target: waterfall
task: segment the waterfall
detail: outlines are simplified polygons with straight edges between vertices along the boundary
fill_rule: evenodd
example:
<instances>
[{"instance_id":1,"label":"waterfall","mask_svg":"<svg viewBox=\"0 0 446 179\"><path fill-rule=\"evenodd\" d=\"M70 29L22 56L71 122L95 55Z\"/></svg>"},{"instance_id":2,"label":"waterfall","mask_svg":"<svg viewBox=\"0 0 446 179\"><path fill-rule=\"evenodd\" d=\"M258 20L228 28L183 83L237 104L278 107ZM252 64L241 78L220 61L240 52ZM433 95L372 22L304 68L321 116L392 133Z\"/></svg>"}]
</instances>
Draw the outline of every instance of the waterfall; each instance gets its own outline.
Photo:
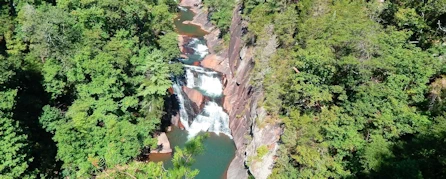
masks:
<instances>
[{"instance_id":1,"label":"waterfall","mask_svg":"<svg viewBox=\"0 0 446 179\"><path fill-rule=\"evenodd\" d=\"M194 88L204 93L202 94L209 97L218 97L222 96L223 92L223 85L221 81L218 73L214 71L211 71L201 67L185 65L186 71L186 79L187 87L190 88Z\"/></svg>"},{"instance_id":2,"label":"waterfall","mask_svg":"<svg viewBox=\"0 0 446 179\"><path fill-rule=\"evenodd\" d=\"M187 8L180 6L178 6L179 9L183 11L187 11Z\"/></svg>"},{"instance_id":3,"label":"waterfall","mask_svg":"<svg viewBox=\"0 0 446 179\"><path fill-rule=\"evenodd\" d=\"M180 44L184 47L182 51L187 58L178 58L184 64L185 72L184 78L177 78L173 85L174 92L177 96L180 110L180 121L188 132L188 139L192 138L201 132L214 132L218 134L222 133L232 138L229 127L229 117L222 108L216 101L223 96L223 85L221 79L221 74L212 70L197 66L192 66L192 64L196 65L199 61L203 60L209 52L206 41L202 36L196 37L185 36L183 39L185 44ZM196 90L206 97L202 100L207 101L202 110L189 99L187 94L183 91L182 87L183 85ZM178 8L182 11L188 11L187 8L179 6Z\"/></svg>"},{"instance_id":4,"label":"waterfall","mask_svg":"<svg viewBox=\"0 0 446 179\"><path fill-rule=\"evenodd\" d=\"M206 104L206 105L203 110L202 113L197 116L193 121L188 130L189 135L188 136L189 139L195 137L198 133L203 131L204 132L208 131L209 132L214 132L218 134L222 133L232 138L229 127L229 117L218 104L212 101L211 101Z\"/></svg>"},{"instance_id":5,"label":"waterfall","mask_svg":"<svg viewBox=\"0 0 446 179\"><path fill-rule=\"evenodd\" d=\"M184 38L189 42L183 46L184 48L185 53L183 54L187 56L187 58L179 58L179 59L182 63L191 65L195 63L194 62L203 60L205 56L209 54L208 47L207 48L206 43L203 39L199 38L194 38L196 37L191 38L187 37L188 38Z\"/></svg>"},{"instance_id":6,"label":"waterfall","mask_svg":"<svg viewBox=\"0 0 446 179\"><path fill-rule=\"evenodd\" d=\"M192 41L190 41L188 45L194 49L194 52L195 54L200 56L202 60L206 55L210 54L209 53L208 48L204 42L197 38L193 38Z\"/></svg>"},{"instance_id":7,"label":"waterfall","mask_svg":"<svg viewBox=\"0 0 446 179\"><path fill-rule=\"evenodd\" d=\"M179 86L179 81L177 78L173 84L173 88L174 92L177 96L178 102L179 104L180 120L182 124L186 130L189 130L189 121L190 115L192 116L195 114L191 114L188 112L193 112L193 109L189 100L185 98L184 92L182 90L180 84Z\"/></svg>"}]
</instances>

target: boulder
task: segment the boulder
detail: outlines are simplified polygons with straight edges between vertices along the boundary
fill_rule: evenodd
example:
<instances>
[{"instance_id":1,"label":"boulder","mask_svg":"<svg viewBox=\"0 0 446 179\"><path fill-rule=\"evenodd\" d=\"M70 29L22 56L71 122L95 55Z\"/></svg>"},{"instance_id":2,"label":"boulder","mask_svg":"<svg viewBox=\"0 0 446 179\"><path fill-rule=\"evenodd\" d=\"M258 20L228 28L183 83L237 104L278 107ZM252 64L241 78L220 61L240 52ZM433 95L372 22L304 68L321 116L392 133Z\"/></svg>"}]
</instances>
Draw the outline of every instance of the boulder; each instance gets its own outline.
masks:
<instances>
[{"instance_id":1,"label":"boulder","mask_svg":"<svg viewBox=\"0 0 446 179\"><path fill-rule=\"evenodd\" d=\"M229 69L227 65L227 63L224 63L224 59L221 57L215 54L209 54L211 55L207 55L201 62L201 66L207 68L211 69L218 72L225 74L229 71Z\"/></svg>"},{"instance_id":2,"label":"boulder","mask_svg":"<svg viewBox=\"0 0 446 179\"><path fill-rule=\"evenodd\" d=\"M158 148L154 150L151 150L150 154L151 153L171 153L172 151L171 146L170 148L170 143L167 136L164 132L161 132L157 137L158 143L157 141Z\"/></svg>"},{"instance_id":3,"label":"boulder","mask_svg":"<svg viewBox=\"0 0 446 179\"><path fill-rule=\"evenodd\" d=\"M183 86L183 91L187 96L196 106L196 107L200 108L202 105L204 101L204 96L198 91L194 89L189 88L185 86Z\"/></svg>"}]
</instances>

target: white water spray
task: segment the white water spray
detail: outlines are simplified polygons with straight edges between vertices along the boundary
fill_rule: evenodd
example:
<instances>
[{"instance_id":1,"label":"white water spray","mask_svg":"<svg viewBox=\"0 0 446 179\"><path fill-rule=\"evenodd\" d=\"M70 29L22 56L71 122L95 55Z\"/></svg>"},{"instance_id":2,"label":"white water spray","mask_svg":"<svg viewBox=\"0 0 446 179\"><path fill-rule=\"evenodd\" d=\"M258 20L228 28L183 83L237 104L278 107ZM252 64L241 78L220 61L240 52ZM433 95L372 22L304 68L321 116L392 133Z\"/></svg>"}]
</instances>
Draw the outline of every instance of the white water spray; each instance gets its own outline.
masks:
<instances>
[{"instance_id":1,"label":"white water spray","mask_svg":"<svg viewBox=\"0 0 446 179\"><path fill-rule=\"evenodd\" d=\"M179 9L183 11L187 11L187 8L180 6L178 6Z\"/></svg>"},{"instance_id":2,"label":"white water spray","mask_svg":"<svg viewBox=\"0 0 446 179\"><path fill-rule=\"evenodd\" d=\"M185 65L186 71L186 77L187 87L190 88L194 88L198 89L204 93L203 95L205 95L211 97L218 97L222 95L223 93L223 85L219 77L217 72L206 70L205 68L194 66Z\"/></svg>"},{"instance_id":3,"label":"white water spray","mask_svg":"<svg viewBox=\"0 0 446 179\"><path fill-rule=\"evenodd\" d=\"M179 84L178 85L176 81L173 85L174 92L177 96L179 104L180 118L180 120L182 124L185 128L187 131L189 128L189 118L186 107L185 106L185 99L183 95L182 94L182 90Z\"/></svg>"},{"instance_id":4,"label":"white water spray","mask_svg":"<svg viewBox=\"0 0 446 179\"><path fill-rule=\"evenodd\" d=\"M197 38L193 38L193 40L189 42L189 44L188 45L194 49L194 53L198 55L202 58L203 58L207 55L209 54L208 47L207 48L206 44L202 44L202 42Z\"/></svg>"},{"instance_id":5,"label":"white water spray","mask_svg":"<svg viewBox=\"0 0 446 179\"><path fill-rule=\"evenodd\" d=\"M201 114L196 117L190 126L188 130L189 135L188 136L189 140L190 139L194 137L199 133L203 131L204 132L214 132L218 134L222 133L232 138L229 127L229 117L218 104L212 101L207 103L203 110Z\"/></svg>"}]
</instances>

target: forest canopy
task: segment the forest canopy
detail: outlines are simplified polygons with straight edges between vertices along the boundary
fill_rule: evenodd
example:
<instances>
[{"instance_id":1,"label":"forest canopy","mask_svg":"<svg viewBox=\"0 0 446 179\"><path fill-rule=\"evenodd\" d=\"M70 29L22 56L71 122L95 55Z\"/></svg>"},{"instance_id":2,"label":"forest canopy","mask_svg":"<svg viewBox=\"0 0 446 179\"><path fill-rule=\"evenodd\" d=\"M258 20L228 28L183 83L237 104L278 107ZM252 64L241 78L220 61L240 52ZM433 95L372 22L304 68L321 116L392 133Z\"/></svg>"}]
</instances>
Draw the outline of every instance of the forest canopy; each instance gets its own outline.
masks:
<instances>
[{"instance_id":1,"label":"forest canopy","mask_svg":"<svg viewBox=\"0 0 446 179\"><path fill-rule=\"evenodd\" d=\"M265 109L270 117L283 128L271 178L446 178L446 112L446 0L243 0L237 1L215 0L202 0L210 21L220 29L222 38L229 42L233 13L241 13L244 44L254 50L254 68L251 73L251 86L264 93L264 99L258 104ZM205 136L200 136L189 142L184 149L177 148L172 160L173 168L167 170L159 163L141 163L136 157L157 143L152 134L159 130L167 89L172 86L171 75L184 72L175 60L180 54L173 21L177 10L177 1L170 0L0 0L0 114L0 178L133 178L193 178L200 172L190 168L194 161L193 157L203 152L202 142ZM267 148L260 148L259 153L266 153Z\"/></svg>"},{"instance_id":2,"label":"forest canopy","mask_svg":"<svg viewBox=\"0 0 446 179\"><path fill-rule=\"evenodd\" d=\"M178 66L171 61L180 54L177 44L177 35L174 31L173 20L178 4L172 0L133 0L129 1L99 0L84 1L72 0L46 0L28 1L0 0L0 74L0 96L3 100L0 104L0 162L0 178L48 178L70 176L77 178L97 175L107 169L133 161L143 150L157 144L151 135L158 127L163 111L163 101L167 90L171 85L170 74L178 72Z\"/></svg>"},{"instance_id":3,"label":"forest canopy","mask_svg":"<svg viewBox=\"0 0 446 179\"><path fill-rule=\"evenodd\" d=\"M445 73L446 1L442 0L414 1L392 1L307 0L295 1L290 0L268 1L244 0L242 8L248 31L245 36L246 41L253 45L255 50L254 86L262 89L267 93L262 106L284 126L284 131L271 178L445 178L444 138L446 133L444 110Z\"/></svg>"}]
</instances>

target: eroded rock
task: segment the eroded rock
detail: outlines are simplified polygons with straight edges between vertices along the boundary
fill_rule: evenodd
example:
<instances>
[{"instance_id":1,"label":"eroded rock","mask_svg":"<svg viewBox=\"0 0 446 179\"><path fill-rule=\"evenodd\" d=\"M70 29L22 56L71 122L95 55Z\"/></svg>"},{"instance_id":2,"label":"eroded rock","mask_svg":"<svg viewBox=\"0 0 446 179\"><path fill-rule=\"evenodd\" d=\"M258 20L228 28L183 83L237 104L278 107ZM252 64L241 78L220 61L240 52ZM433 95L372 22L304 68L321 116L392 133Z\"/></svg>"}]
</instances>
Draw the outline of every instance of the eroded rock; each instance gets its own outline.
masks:
<instances>
[{"instance_id":1,"label":"eroded rock","mask_svg":"<svg viewBox=\"0 0 446 179\"><path fill-rule=\"evenodd\" d=\"M189 88L185 86L182 86L182 88L184 92L187 96L198 108L199 109L203 104L204 100L204 96L198 91L194 89Z\"/></svg>"},{"instance_id":2,"label":"eroded rock","mask_svg":"<svg viewBox=\"0 0 446 179\"><path fill-rule=\"evenodd\" d=\"M150 151L150 153L171 153L172 151L169 140L168 139L167 135L163 132L157 136L157 142L158 148Z\"/></svg>"}]
</instances>

